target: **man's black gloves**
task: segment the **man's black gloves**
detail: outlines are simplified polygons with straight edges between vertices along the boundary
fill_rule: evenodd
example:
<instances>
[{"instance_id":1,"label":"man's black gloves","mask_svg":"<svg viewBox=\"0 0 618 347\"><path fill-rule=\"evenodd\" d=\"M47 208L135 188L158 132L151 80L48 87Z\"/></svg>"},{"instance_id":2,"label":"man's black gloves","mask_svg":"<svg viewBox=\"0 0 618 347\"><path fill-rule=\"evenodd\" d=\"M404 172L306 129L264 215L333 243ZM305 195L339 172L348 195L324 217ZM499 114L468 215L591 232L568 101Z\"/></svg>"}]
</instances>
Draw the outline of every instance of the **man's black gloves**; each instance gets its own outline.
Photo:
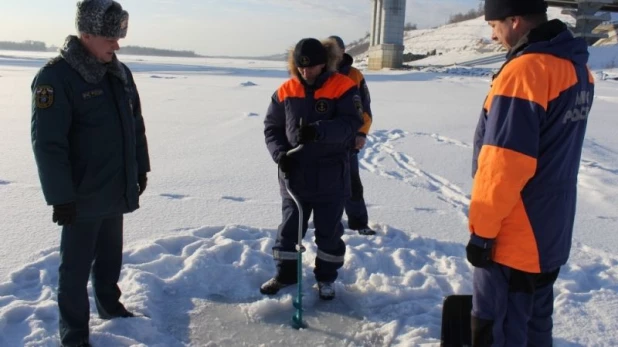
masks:
<instances>
[{"instance_id":1,"label":"man's black gloves","mask_svg":"<svg viewBox=\"0 0 618 347\"><path fill-rule=\"evenodd\" d=\"M289 173L291 168L291 158L286 155L286 153L281 153L279 156L278 163L279 169L284 173Z\"/></svg>"},{"instance_id":2,"label":"man's black gloves","mask_svg":"<svg viewBox=\"0 0 618 347\"><path fill-rule=\"evenodd\" d=\"M139 174L138 177L139 195L140 195L145 191L147 184L147 174L145 173L143 174Z\"/></svg>"},{"instance_id":3,"label":"man's black gloves","mask_svg":"<svg viewBox=\"0 0 618 347\"><path fill-rule=\"evenodd\" d=\"M312 125L304 125L299 128L298 142L301 144L306 144L304 143L312 142L316 140L318 135L316 127Z\"/></svg>"},{"instance_id":4,"label":"man's black gloves","mask_svg":"<svg viewBox=\"0 0 618 347\"><path fill-rule=\"evenodd\" d=\"M476 267L483 268L489 266L492 262L492 250L494 239L483 238L475 234L471 234L470 241L466 247L466 251L467 259L472 265Z\"/></svg>"},{"instance_id":5,"label":"man's black gloves","mask_svg":"<svg viewBox=\"0 0 618 347\"><path fill-rule=\"evenodd\" d=\"M58 223L58 225L62 226L66 225L70 225L74 223L76 218L76 206L75 202L71 202L71 203L56 205L53 206L53 212L52 219L54 223Z\"/></svg>"}]
</instances>

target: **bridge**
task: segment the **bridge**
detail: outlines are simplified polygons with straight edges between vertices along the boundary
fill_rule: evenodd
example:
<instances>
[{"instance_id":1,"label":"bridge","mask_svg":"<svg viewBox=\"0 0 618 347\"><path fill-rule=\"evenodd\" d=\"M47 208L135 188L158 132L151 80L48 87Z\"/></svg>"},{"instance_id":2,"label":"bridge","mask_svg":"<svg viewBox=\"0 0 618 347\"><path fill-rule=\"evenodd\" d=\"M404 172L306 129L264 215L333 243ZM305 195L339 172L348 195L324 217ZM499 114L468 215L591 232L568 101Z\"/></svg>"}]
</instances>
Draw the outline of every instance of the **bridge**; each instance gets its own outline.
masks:
<instances>
[{"instance_id":1,"label":"bridge","mask_svg":"<svg viewBox=\"0 0 618 347\"><path fill-rule=\"evenodd\" d=\"M399 68L403 65L403 53L404 49L403 40L405 17L406 0L371 0L372 12L370 39L368 69ZM610 11L618 13L618 0L546 0L547 5L564 8L562 13L569 14L575 18L576 24L573 30L576 36L584 37L590 45L597 40L608 37L606 33L592 32L602 23L611 21Z\"/></svg>"},{"instance_id":2,"label":"bridge","mask_svg":"<svg viewBox=\"0 0 618 347\"><path fill-rule=\"evenodd\" d=\"M576 20L576 24L574 30L575 35L585 38L590 45L599 39L608 38L607 33L593 32L601 23L611 21L611 16L610 12L618 12L618 0L553 0L547 1L546 2L549 6L562 7L563 9L562 13L571 15Z\"/></svg>"}]
</instances>

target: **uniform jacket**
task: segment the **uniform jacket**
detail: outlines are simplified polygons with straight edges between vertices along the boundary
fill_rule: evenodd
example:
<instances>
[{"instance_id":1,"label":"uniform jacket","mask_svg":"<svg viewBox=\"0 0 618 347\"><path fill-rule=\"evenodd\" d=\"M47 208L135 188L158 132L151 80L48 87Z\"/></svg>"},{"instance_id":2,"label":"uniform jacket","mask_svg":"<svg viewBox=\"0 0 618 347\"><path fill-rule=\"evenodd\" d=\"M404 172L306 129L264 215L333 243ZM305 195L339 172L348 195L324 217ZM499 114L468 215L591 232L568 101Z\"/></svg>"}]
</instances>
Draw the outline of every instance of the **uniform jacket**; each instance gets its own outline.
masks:
<instances>
[{"instance_id":1,"label":"uniform jacket","mask_svg":"<svg viewBox=\"0 0 618 347\"><path fill-rule=\"evenodd\" d=\"M304 200L309 201L327 200L339 197L344 198L350 196L349 153L355 136L362 123L362 103L355 84L350 78L336 72L337 66L337 58L336 45L325 45L329 53L327 67L312 86L307 85L297 71L291 53L289 59L289 70L292 77L283 83L273 95L264 120L264 131L266 144L270 154L275 162L279 161L280 156L298 145L298 130L302 120L304 125L314 124L319 135L316 141L305 144L303 149L292 156L293 168L289 177L291 189ZM280 175L281 196L288 197L284 184L282 175Z\"/></svg>"},{"instance_id":2,"label":"uniform jacket","mask_svg":"<svg viewBox=\"0 0 618 347\"><path fill-rule=\"evenodd\" d=\"M32 105L31 136L32 144L43 192L47 203L53 205L76 202L78 219L96 218L116 215L136 210L139 206L137 175L150 171L149 157L139 96L130 70L115 58L109 65L100 63L88 53L75 36L69 36L59 57L53 59L38 71L32 83Z\"/></svg>"},{"instance_id":3,"label":"uniform jacket","mask_svg":"<svg viewBox=\"0 0 618 347\"><path fill-rule=\"evenodd\" d=\"M363 74L357 69L352 66L353 62L353 58L349 54L345 53L343 56L342 61L339 67L339 72L351 78L356 83L362 102L364 112L363 117L363 125L359 130L359 134L365 136L368 134L371 126L373 117L370 106L371 100L369 90Z\"/></svg>"},{"instance_id":4,"label":"uniform jacket","mask_svg":"<svg viewBox=\"0 0 618 347\"><path fill-rule=\"evenodd\" d=\"M469 231L483 238L495 239L493 258L495 262L524 271L534 273L551 271L564 264L569 259L576 203L576 188L579 165L587 121L594 94L593 78L587 66L588 54L586 42L580 38L574 38L563 23L557 20L552 20L533 30L509 52L506 62L494 79L479 120L474 141L473 175L474 179L469 214Z\"/></svg>"}]
</instances>

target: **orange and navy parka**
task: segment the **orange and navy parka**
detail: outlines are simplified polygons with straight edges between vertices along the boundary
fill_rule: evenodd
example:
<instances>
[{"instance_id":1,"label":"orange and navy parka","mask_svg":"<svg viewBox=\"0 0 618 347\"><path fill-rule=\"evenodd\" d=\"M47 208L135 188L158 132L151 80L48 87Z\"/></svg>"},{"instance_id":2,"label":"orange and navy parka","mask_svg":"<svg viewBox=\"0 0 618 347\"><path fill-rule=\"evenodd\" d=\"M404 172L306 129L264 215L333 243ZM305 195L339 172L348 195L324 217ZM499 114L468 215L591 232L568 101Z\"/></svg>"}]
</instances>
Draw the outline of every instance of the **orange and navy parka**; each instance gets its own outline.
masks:
<instances>
[{"instance_id":1,"label":"orange and navy parka","mask_svg":"<svg viewBox=\"0 0 618 347\"><path fill-rule=\"evenodd\" d=\"M306 125L312 124L317 128L318 138L313 142L306 143L300 151L292 155L292 168L289 174L290 189L304 201L329 201L334 199L350 197L349 153L358 130L362 124L362 105L356 85L351 79L337 72L337 53L333 45L328 45L329 56L327 66L312 86L306 84L304 80L300 77L290 54L289 69L292 77L283 83L273 95L264 120L264 130L266 145L273 160L278 163L282 155L298 145L298 135L301 121ZM290 198L285 188L282 175L279 175L280 191L283 198Z\"/></svg>"},{"instance_id":2,"label":"orange and navy parka","mask_svg":"<svg viewBox=\"0 0 618 347\"><path fill-rule=\"evenodd\" d=\"M356 83L362 103L364 112L363 117L363 124L357 133L362 136L366 136L369 132L372 123L373 117L370 105L371 101L370 95L366 81L363 74L357 69L352 66L353 62L353 58L349 54L344 53L339 68L339 72L349 77Z\"/></svg>"},{"instance_id":3,"label":"orange and navy parka","mask_svg":"<svg viewBox=\"0 0 618 347\"><path fill-rule=\"evenodd\" d=\"M493 260L497 263L526 272L535 273L552 271L565 264L570 252L576 204L576 190L579 166L588 117L594 96L594 80L586 64L589 56L586 41L574 37L563 23L556 19L544 24L544 30L532 30L522 44L510 50L505 63L493 81L479 120L474 138L473 183L469 213L469 231L475 236L494 240Z\"/></svg>"}]
</instances>

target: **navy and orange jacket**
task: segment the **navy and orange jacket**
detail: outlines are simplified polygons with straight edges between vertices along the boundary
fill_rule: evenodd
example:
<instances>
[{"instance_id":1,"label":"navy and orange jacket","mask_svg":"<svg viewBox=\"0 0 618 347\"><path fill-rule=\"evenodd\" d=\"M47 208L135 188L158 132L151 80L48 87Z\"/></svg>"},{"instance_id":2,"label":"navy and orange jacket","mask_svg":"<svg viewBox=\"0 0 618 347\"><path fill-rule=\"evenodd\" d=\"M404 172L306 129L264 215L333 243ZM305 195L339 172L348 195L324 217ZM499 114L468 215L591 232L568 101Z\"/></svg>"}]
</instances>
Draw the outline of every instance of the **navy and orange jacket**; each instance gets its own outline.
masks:
<instances>
[{"instance_id":1,"label":"navy and orange jacket","mask_svg":"<svg viewBox=\"0 0 618 347\"><path fill-rule=\"evenodd\" d=\"M369 132L372 122L373 117L370 106L371 100L367 84L363 75L358 69L352 67L353 59L349 54L345 53L339 68L339 72L349 77L356 83L362 103L364 112L363 117L363 126L358 130L359 135L366 136Z\"/></svg>"},{"instance_id":2,"label":"navy and orange jacket","mask_svg":"<svg viewBox=\"0 0 618 347\"><path fill-rule=\"evenodd\" d=\"M313 86L307 86L294 68L290 70L294 76L282 84L274 94L264 120L264 131L267 147L274 161L278 162L281 156L298 144L298 134L301 121L307 125L312 124L317 128L318 137L315 142L306 143L302 150L292 156L292 169L289 174L290 189L303 201L326 201L336 198L347 198L350 194L349 153L353 140L362 123L362 107L355 83L349 78L332 70L327 70L320 75ZM280 174L280 190L283 197L289 197L284 184L283 179Z\"/></svg>"},{"instance_id":3,"label":"navy and orange jacket","mask_svg":"<svg viewBox=\"0 0 618 347\"><path fill-rule=\"evenodd\" d=\"M578 173L587 120L594 94L594 82L587 65L588 58L587 43L582 39L573 37L563 22L552 20L531 31L507 56L507 61L494 79L483 108L474 138L473 184L469 214L469 232L483 238L494 239L493 261L526 272L535 273L551 271L566 263L570 252L576 204L576 190Z\"/></svg>"}]
</instances>

